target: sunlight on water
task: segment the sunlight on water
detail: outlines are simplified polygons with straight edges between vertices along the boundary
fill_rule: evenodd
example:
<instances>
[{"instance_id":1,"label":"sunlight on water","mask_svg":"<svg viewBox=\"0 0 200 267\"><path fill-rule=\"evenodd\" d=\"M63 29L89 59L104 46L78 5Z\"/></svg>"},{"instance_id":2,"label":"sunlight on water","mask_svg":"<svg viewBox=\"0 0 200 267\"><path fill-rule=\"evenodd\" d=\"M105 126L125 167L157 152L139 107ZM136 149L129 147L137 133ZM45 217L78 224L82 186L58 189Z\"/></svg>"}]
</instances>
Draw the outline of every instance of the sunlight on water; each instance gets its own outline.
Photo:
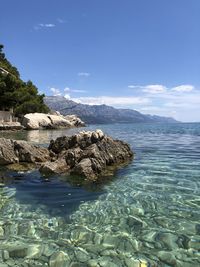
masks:
<instances>
[{"instance_id":1,"label":"sunlight on water","mask_svg":"<svg viewBox=\"0 0 200 267\"><path fill-rule=\"evenodd\" d=\"M170 125L132 124L118 124L114 125L91 126L85 129L94 129L99 128L116 138L122 139L130 143L135 153L135 160L128 166L118 171L112 181L98 187L84 188L69 184L63 176L61 180L55 176L46 182L37 171L26 173L5 172L8 176L16 178L9 184L0 186L0 194L1 198L0 207L0 249L2 253L2 261L9 266L71 266L95 266L110 267L125 266L129 267L160 266L170 266L191 267L200 266L200 146L200 124L176 124ZM32 142L47 144L50 139L67 134L71 134L84 129L73 129L58 131L34 131L7 135L8 138L22 138Z\"/></svg>"}]
</instances>

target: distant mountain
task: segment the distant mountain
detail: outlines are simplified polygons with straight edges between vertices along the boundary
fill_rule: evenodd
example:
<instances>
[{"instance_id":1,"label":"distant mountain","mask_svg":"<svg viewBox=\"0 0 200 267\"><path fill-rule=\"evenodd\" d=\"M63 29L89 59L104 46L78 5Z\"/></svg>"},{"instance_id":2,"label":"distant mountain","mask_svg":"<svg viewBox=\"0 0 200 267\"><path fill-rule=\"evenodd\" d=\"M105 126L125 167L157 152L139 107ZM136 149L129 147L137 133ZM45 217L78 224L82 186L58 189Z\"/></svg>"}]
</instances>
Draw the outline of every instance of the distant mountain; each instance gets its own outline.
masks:
<instances>
[{"instance_id":1,"label":"distant mountain","mask_svg":"<svg viewBox=\"0 0 200 267\"><path fill-rule=\"evenodd\" d=\"M174 119L169 117L164 117L153 115L146 115L139 112L135 110L129 109L117 109L113 107L105 105L89 105L77 103L71 100L67 100L65 97L59 96L46 96L44 99L45 104L51 109L55 111L59 111L61 114L65 115L74 114L78 116L85 122L89 124L117 123L132 123L143 122L147 123L152 122L156 123L159 122L171 123L178 122Z\"/></svg>"}]
</instances>

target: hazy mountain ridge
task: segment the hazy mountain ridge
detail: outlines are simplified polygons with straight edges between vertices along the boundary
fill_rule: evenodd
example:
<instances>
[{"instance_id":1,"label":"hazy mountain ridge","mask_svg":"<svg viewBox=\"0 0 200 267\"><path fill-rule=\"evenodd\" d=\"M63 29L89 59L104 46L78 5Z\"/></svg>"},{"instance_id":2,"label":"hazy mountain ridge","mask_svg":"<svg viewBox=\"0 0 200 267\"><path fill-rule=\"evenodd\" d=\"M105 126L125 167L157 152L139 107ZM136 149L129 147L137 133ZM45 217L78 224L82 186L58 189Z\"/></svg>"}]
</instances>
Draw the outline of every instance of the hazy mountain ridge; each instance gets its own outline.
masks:
<instances>
[{"instance_id":1,"label":"hazy mountain ridge","mask_svg":"<svg viewBox=\"0 0 200 267\"><path fill-rule=\"evenodd\" d=\"M154 122L162 122L171 123L178 122L174 119L169 117L165 117L153 115L149 115L143 114L135 110L129 109L118 109L110 106L104 105L90 105L77 103L71 100L67 100L65 97L59 96L45 96L44 101L49 108L53 110L58 111L64 115L74 114L78 116L87 123L95 124L102 123L126 123L147 122L145 123Z\"/></svg>"}]
</instances>

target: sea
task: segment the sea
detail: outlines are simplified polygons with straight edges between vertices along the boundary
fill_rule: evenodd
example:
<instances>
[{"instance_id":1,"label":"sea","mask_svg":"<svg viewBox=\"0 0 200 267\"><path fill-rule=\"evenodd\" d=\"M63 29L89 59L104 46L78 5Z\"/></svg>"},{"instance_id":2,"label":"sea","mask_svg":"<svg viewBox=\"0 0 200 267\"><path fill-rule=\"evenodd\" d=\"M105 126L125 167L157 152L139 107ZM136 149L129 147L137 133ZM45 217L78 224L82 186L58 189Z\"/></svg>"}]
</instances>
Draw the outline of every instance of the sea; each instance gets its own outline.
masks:
<instances>
[{"instance_id":1,"label":"sea","mask_svg":"<svg viewBox=\"0 0 200 267\"><path fill-rule=\"evenodd\" d=\"M26 140L31 143L47 146L50 140L65 135L71 135L80 131L100 129L114 138L123 140L129 143L134 153L134 158L131 163L118 169L113 176L106 177L98 183L83 186L67 175L53 175L49 177L42 177L38 170L13 170L9 168L1 167L0 172L1 181L0 188L0 266L29 267L39 266L62 267L152 267L156 266L161 267L177 266L184 267L200 267L200 123L184 123L162 124L134 123L136 124L118 124L92 125L85 128L54 130L42 130L0 133L0 137Z\"/></svg>"}]
</instances>

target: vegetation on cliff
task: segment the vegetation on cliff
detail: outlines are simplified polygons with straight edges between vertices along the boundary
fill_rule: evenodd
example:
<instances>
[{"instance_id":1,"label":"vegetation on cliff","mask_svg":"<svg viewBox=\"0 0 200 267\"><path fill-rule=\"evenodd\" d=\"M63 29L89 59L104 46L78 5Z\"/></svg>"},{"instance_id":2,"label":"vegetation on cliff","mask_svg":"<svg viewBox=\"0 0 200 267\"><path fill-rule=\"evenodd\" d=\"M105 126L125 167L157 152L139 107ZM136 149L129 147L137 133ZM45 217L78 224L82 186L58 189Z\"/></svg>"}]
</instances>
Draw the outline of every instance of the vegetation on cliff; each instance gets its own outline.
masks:
<instances>
[{"instance_id":1,"label":"vegetation on cliff","mask_svg":"<svg viewBox=\"0 0 200 267\"><path fill-rule=\"evenodd\" d=\"M13 109L15 115L19 117L27 113L38 112L47 113L50 109L43 103L44 94L40 95L36 86L30 81L25 82L20 79L20 75L16 67L12 66L12 64L7 60L3 51L3 45L0 45L0 103L0 110L4 110Z\"/></svg>"}]
</instances>

